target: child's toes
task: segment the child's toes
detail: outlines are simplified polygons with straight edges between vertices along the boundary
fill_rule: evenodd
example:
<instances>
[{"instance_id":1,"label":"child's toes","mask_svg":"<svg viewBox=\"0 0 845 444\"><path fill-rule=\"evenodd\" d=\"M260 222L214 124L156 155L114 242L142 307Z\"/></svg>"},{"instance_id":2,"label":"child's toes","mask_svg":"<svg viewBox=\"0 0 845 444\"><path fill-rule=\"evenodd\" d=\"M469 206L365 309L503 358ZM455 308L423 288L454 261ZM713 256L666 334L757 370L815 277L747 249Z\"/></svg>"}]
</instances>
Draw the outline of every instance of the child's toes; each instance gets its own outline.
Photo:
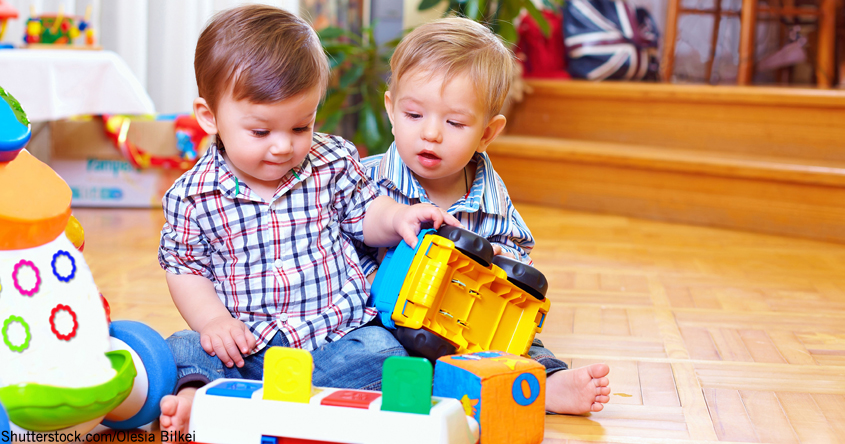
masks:
<instances>
[{"instance_id":1,"label":"child's toes","mask_svg":"<svg viewBox=\"0 0 845 444\"><path fill-rule=\"evenodd\" d=\"M600 395L609 395L611 391L611 388L608 386L605 386L601 387L597 387L597 394Z\"/></svg>"},{"instance_id":2,"label":"child's toes","mask_svg":"<svg viewBox=\"0 0 845 444\"><path fill-rule=\"evenodd\" d=\"M591 411L593 412L597 412L601 411L604 407L604 405L600 403L593 403L591 407Z\"/></svg>"},{"instance_id":3,"label":"child's toes","mask_svg":"<svg viewBox=\"0 0 845 444\"><path fill-rule=\"evenodd\" d=\"M609 396L601 395L596 397L596 402L602 403L603 404L609 402Z\"/></svg>"}]
</instances>

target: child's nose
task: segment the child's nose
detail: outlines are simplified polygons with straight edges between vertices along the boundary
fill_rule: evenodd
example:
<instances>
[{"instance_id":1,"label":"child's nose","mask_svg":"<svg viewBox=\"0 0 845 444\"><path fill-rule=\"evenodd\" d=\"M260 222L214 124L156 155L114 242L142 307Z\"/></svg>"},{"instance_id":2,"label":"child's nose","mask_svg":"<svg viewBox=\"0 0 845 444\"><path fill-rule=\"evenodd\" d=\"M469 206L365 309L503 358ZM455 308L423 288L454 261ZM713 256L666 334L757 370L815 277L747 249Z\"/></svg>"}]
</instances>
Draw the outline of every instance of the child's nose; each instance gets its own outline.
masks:
<instances>
[{"instance_id":1,"label":"child's nose","mask_svg":"<svg viewBox=\"0 0 845 444\"><path fill-rule=\"evenodd\" d=\"M442 133L438 125L434 123L428 123L423 129L422 138L427 141L438 143L442 141Z\"/></svg>"},{"instance_id":2,"label":"child's nose","mask_svg":"<svg viewBox=\"0 0 845 444\"><path fill-rule=\"evenodd\" d=\"M282 155L291 152L293 149L293 142L291 138L282 137L275 140L272 144L270 148L270 152L275 155Z\"/></svg>"}]
</instances>

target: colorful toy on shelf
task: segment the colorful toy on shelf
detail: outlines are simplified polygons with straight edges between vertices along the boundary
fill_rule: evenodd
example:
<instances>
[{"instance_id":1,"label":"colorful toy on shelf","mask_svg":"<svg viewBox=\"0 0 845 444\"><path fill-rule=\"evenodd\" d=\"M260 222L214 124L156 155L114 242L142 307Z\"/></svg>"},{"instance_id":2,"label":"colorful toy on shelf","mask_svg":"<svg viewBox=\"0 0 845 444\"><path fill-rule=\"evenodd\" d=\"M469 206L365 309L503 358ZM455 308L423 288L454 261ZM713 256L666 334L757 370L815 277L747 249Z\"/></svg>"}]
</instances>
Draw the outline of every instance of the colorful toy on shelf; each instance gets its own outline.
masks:
<instances>
[{"instance_id":1,"label":"colorful toy on shelf","mask_svg":"<svg viewBox=\"0 0 845 444\"><path fill-rule=\"evenodd\" d=\"M208 144L208 134L199 126L194 115L164 115L155 117L155 120L173 120L177 142L178 156L154 156L145 150L131 142L128 137L130 127L133 117L121 115L103 115L104 130L107 136L121 154L134 168L143 169L151 167L186 170L193 166L200 152L204 152Z\"/></svg>"},{"instance_id":2,"label":"colorful toy on shelf","mask_svg":"<svg viewBox=\"0 0 845 444\"><path fill-rule=\"evenodd\" d=\"M460 399L468 416L472 416L480 425L481 444L536 444L543 441L545 412L545 367L532 359L500 352L481 352L473 354L445 356L436 361L433 392L434 396Z\"/></svg>"},{"instance_id":3,"label":"colorful toy on shelf","mask_svg":"<svg viewBox=\"0 0 845 444\"><path fill-rule=\"evenodd\" d=\"M60 4L58 14L46 14L36 15L34 5L31 9L30 17L27 22L24 38L24 43L30 46L37 45L50 45L55 48L64 46L77 48L100 49L96 46L96 34L91 25L91 5L87 6L85 16L64 15L64 7ZM73 45L80 35L84 35L84 45Z\"/></svg>"},{"instance_id":4,"label":"colorful toy on shelf","mask_svg":"<svg viewBox=\"0 0 845 444\"><path fill-rule=\"evenodd\" d=\"M7 48L11 48L13 45L2 43L6 28L8 19L18 19L18 11L8 3L2 0L0 0L0 49Z\"/></svg>"},{"instance_id":5,"label":"colorful toy on shelf","mask_svg":"<svg viewBox=\"0 0 845 444\"><path fill-rule=\"evenodd\" d=\"M422 230L418 237L417 247L413 249L403 242L386 254L372 285L370 305L377 309L382 323L388 328L396 328L396 336L409 352L435 360L443 355L494 350L520 355L527 353L535 335L541 331L551 303L545 296L548 286L544 275L534 268L504 256L494 256L491 244L485 239L469 231L444 225L438 230Z\"/></svg>"},{"instance_id":6,"label":"colorful toy on shelf","mask_svg":"<svg viewBox=\"0 0 845 444\"><path fill-rule=\"evenodd\" d=\"M425 444L469 444L477 442L477 423L466 415L458 399L432 397L432 365L424 358L390 357L384 363L383 392L311 387L313 364L310 353L299 349L275 347L265 353L264 382L235 379L220 379L199 389L193 401L189 430L195 432L194 441L212 444L252 443L257 444L306 443Z\"/></svg>"},{"instance_id":7,"label":"colorful toy on shelf","mask_svg":"<svg viewBox=\"0 0 845 444\"><path fill-rule=\"evenodd\" d=\"M100 294L80 249L84 242L82 228L71 215L71 189L52 169L22 149L30 134L23 111L12 97L0 90L0 145L3 158L0 164L0 350L0 409L6 412L0 419L0 429L6 426L20 437L29 432L85 433L102 422L112 428L131 429L150 422L159 416L159 399L172 391L176 381L176 368L168 347L159 334L141 323L109 320L107 304ZM26 439L44 441L47 437Z\"/></svg>"}]
</instances>

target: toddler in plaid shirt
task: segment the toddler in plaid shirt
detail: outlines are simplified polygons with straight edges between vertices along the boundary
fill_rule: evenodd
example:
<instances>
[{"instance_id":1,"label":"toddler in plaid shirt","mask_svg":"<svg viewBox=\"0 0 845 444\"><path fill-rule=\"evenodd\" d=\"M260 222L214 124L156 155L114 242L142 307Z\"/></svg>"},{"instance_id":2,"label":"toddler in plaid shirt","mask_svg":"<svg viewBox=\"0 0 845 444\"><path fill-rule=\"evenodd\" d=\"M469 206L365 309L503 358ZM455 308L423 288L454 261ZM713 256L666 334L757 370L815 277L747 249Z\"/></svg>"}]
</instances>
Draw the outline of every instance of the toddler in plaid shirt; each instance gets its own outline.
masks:
<instances>
[{"instance_id":1,"label":"toddler in plaid shirt","mask_svg":"<svg viewBox=\"0 0 845 444\"><path fill-rule=\"evenodd\" d=\"M193 396L198 387L220 377L262 379L264 350L271 345L309 349L314 357L314 384L324 386L373 389L380 387L381 365L388 356L406 354L400 344L380 326L365 326L376 314L366 306L368 285L352 241L378 247L394 245L402 239L413 244L422 223L461 225L455 219L431 204L401 205L378 193L363 171L354 146L341 138L313 132L315 114L328 82L328 61L317 36L308 24L284 10L262 5L247 5L216 14L199 38L194 59L199 96L194 102L194 112L201 127L215 138L204 156L170 188L163 199L166 222L162 230L159 258L175 305L192 330L179 332L167 339L179 370L177 393L161 400L161 430L187 432Z\"/></svg>"}]
</instances>

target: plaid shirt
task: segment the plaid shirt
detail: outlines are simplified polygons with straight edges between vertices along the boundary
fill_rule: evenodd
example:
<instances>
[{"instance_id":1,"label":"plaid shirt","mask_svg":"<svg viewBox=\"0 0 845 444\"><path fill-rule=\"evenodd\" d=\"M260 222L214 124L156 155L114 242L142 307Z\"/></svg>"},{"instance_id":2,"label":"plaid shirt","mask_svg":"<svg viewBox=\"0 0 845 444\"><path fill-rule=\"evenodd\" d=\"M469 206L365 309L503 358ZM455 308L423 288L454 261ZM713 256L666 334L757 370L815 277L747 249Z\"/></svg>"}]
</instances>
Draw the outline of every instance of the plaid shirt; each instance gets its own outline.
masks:
<instances>
[{"instance_id":1,"label":"plaid shirt","mask_svg":"<svg viewBox=\"0 0 845 444\"><path fill-rule=\"evenodd\" d=\"M366 306L368 286L352 241L363 242L363 220L366 209L377 195L377 190L364 174L354 146L341 138L315 132L311 150L302 163L284 176L271 202L266 202L241 181L239 185L214 142L193 168L180 177L162 198L166 222L162 231L159 255L160 266L169 273L201 275L212 282L219 298L234 317L244 322L258 339L254 352L263 349L278 330L285 335L292 346L312 350L370 321L377 313Z\"/></svg>"},{"instance_id":2,"label":"plaid shirt","mask_svg":"<svg viewBox=\"0 0 845 444\"><path fill-rule=\"evenodd\" d=\"M534 239L527 226L509 198L505 185L494 169L490 160L486 153L476 153L473 158L477 165L476 174L468 193L449 208L447 212L455 217L469 230L486 238L491 242L497 244L523 262L534 265L529 255L534 245ZM394 141L386 153L365 158L362 162L369 178L378 186L380 194L388 195L397 202L411 205L418 203L431 203L425 190L399 156ZM368 275L378 267L373 259L375 250L358 243L360 249L363 269Z\"/></svg>"}]
</instances>

